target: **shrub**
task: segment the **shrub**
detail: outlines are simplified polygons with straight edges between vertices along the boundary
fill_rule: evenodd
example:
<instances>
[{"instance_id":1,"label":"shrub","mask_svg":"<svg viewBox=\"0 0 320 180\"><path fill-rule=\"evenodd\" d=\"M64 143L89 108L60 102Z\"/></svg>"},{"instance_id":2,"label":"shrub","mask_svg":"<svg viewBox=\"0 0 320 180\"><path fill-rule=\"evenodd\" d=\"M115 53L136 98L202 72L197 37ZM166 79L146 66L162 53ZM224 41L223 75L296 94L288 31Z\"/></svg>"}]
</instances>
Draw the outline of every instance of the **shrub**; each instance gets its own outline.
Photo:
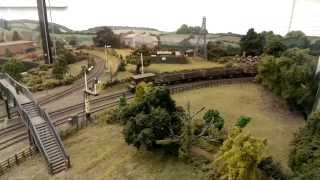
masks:
<instances>
[{"instance_id":1,"label":"shrub","mask_svg":"<svg viewBox=\"0 0 320 180\"><path fill-rule=\"evenodd\" d=\"M211 109L209 110L204 114L203 118L206 124L212 124L214 128L218 128L216 129L221 130L223 128L224 124L224 120L220 115L220 113L216 110Z\"/></svg>"},{"instance_id":2,"label":"shrub","mask_svg":"<svg viewBox=\"0 0 320 180\"><path fill-rule=\"evenodd\" d=\"M295 177L298 179L316 179L320 177L320 170L319 172L320 166L320 112L314 112L307 121L307 124L301 129L299 131L295 136L295 140L293 142L294 148L289 157L289 164L294 173Z\"/></svg>"},{"instance_id":3,"label":"shrub","mask_svg":"<svg viewBox=\"0 0 320 180\"><path fill-rule=\"evenodd\" d=\"M40 71L47 71L51 66L47 64L43 64L39 66Z\"/></svg>"},{"instance_id":4,"label":"shrub","mask_svg":"<svg viewBox=\"0 0 320 180\"><path fill-rule=\"evenodd\" d=\"M249 117L244 116L240 116L238 120L235 125L236 127L240 128L244 128L251 120L251 118Z\"/></svg>"},{"instance_id":5,"label":"shrub","mask_svg":"<svg viewBox=\"0 0 320 180\"><path fill-rule=\"evenodd\" d=\"M278 58L271 56L265 56L262 61L258 66L258 78L262 83L265 86L275 93L276 95L280 96L287 101L290 106L299 110L307 114L311 111L314 101L317 88L317 83L314 79L314 73L316 68L315 59L310 55L308 50L303 50L295 48L296 49L290 49L284 52L282 56Z\"/></svg>"},{"instance_id":6,"label":"shrub","mask_svg":"<svg viewBox=\"0 0 320 180\"><path fill-rule=\"evenodd\" d=\"M213 163L214 173L217 179L243 180L252 180L261 179L259 172L258 165L262 158L262 153L264 152L266 145L266 141L264 140L257 139L247 134L242 133L242 129L238 128L234 128L230 133L217 154L215 159Z\"/></svg>"},{"instance_id":7,"label":"shrub","mask_svg":"<svg viewBox=\"0 0 320 180\"><path fill-rule=\"evenodd\" d=\"M150 150L155 149L159 147L163 147L167 150L172 152L173 151L177 152L178 147L174 145L165 147L157 144L156 141L165 139L175 135L179 135L181 127L181 120L180 116L181 112L177 109L174 102L171 97L168 89L163 87L156 87L146 91L141 86L141 91L137 89L135 96L136 96L134 102L130 104L123 108L120 119L125 123L124 134L126 143L133 145L137 147L143 146Z\"/></svg>"},{"instance_id":8,"label":"shrub","mask_svg":"<svg viewBox=\"0 0 320 180\"><path fill-rule=\"evenodd\" d=\"M258 167L263 173L266 177L270 177L274 179L275 180L286 180L290 178L284 173L282 168L278 162L273 162L275 161L271 158L273 157L266 157L268 158L264 158L258 165Z\"/></svg>"}]
</instances>

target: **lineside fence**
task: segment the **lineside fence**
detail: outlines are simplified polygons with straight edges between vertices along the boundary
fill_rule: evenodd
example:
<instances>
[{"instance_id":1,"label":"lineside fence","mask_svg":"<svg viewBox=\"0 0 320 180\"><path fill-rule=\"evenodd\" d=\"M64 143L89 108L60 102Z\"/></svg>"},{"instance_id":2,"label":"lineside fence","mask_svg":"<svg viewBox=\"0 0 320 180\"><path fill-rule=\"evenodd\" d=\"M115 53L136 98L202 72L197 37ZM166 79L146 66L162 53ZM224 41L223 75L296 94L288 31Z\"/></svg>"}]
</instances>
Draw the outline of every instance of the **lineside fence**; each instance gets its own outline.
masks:
<instances>
[{"instance_id":1,"label":"lineside fence","mask_svg":"<svg viewBox=\"0 0 320 180\"><path fill-rule=\"evenodd\" d=\"M0 176L2 175L8 170L12 167L18 165L32 156L36 153L36 148L31 146L27 148L20 152L15 154L7 159L1 162L0 163Z\"/></svg>"},{"instance_id":2,"label":"lineside fence","mask_svg":"<svg viewBox=\"0 0 320 180\"><path fill-rule=\"evenodd\" d=\"M218 86L232 84L236 84L234 83L240 84L253 83L255 79L256 78L250 77L246 78L239 78L227 79L213 80L198 82L192 83L185 85L180 85L170 88L170 92L171 94L175 94L183 92L188 90L192 90L196 89L213 87Z\"/></svg>"}]
</instances>

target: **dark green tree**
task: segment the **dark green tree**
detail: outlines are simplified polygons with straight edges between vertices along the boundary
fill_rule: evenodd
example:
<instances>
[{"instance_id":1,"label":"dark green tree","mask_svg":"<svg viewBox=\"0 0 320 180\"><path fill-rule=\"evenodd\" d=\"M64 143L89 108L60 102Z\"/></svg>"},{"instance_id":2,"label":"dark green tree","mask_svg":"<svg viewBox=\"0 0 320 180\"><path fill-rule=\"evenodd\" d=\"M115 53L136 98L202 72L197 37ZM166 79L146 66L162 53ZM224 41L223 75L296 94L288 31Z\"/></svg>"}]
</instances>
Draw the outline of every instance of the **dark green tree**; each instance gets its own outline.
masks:
<instances>
[{"instance_id":1,"label":"dark green tree","mask_svg":"<svg viewBox=\"0 0 320 180\"><path fill-rule=\"evenodd\" d=\"M284 42L284 38L283 37L279 35L275 35L272 31L268 32L262 32L261 35L265 37L265 43L264 52L269 55L277 56L278 57L280 56L282 52L284 52L287 48Z\"/></svg>"},{"instance_id":2,"label":"dark green tree","mask_svg":"<svg viewBox=\"0 0 320 180\"><path fill-rule=\"evenodd\" d=\"M69 68L67 60L62 56L58 56L58 57L54 63L53 66L52 73L56 79L63 79L66 74L69 70Z\"/></svg>"},{"instance_id":3,"label":"dark green tree","mask_svg":"<svg viewBox=\"0 0 320 180\"><path fill-rule=\"evenodd\" d=\"M181 127L182 121L180 115L183 112L179 111L171 97L168 89L164 87L156 87L146 93L141 100L134 102L128 105L127 109L123 112L121 117L125 123L124 135L127 143L133 145L137 147L143 146L150 150L163 146L157 144L156 140L161 140L176 136L180 134ZM179 146L174 146L170 145L168 150L172 151L177 152Z\"/></svg>"},{"instance_id":4,"label":"dark green tree","mask_svg":"<svg viewBox=\"0 0 320 180\"><path fill-rule=\"evenodd\" d=\"M18 41L22 39L20 35L17 31L15 31L13 32L12 41Z\"/></svg>"},{"instance_id":5,"label":"dark green tree","mask_svg":"<svg viewBox=\"0 0 320 180\"><path fill-rule=\"evenodd\" d=\"M287 47L290 48L300 48L304 49L309 47L310 46L310 42L305 34L301 31L290 31L285 37L284 41Z\"/></svg>"},{"instance_id":6,"label":"dark green tree","mask_svg":"<svg viewBox=\"0 0 320 180\"><path fill-rule=\"evenodd\" d=\"M71 64L76 62L77 61L77 57L73 54L72 50L65 48L65 43L61 41L57 41L56 44L57 55L59 59L63 59L67 64Z\"/></svg>"},{"instance_id":7,"label":"dark green tree","mask_svg":"<svg viewBox=\"0 0 320 180\"><path fill-rule=\"evenodd\" d=\"M265 39L263 35L256 33L253 28L251 29L249 29L246 35L241 37L240 44L241 50L242 52L246 52L247 55L258 56L256 55L261 55L263 51L265 43Z\"/></svg>"},{"instance_id":8,"label":"dark green tree","mask_svg":"<svg viewBox=\"0 0 320 180\"><path fill-rule=\"evenodd\" d=\"M290 155L289 164L295 175L296 179L318 179L320 176L320 170L319 172L320 166L320 112L316 112L311 115L306 124L304 128L300 129L298 133L296 134L295 139L293 143L294 144L294 148Z\"/></svg>"},{"instance_id":9,"label":"dark green tree","mask_svg":"<svg viewBox=\"0 0 320 180\"><path fill-rule=\"evenodd\" d=\"M211 109L209 110L204 114L203 119L206 125L207 124L211 124L216 128L219 130L221 130L223 128L224 124L224 120L220 115L219 111Z\"/></svg>"},{"instance_id":10,"label":"dark green tree","mask_svg":"<svg viewBox=\"0 0 320 180\"><path fill-rule=\"evenodd\" d=\"M146 67L150 65L151 63L151 59L150 57L154 51L154 50L149 48L145 45L140 46L142 47L136 49L131 53L127 59L129 59L129 63L137 65L136 66L136 74L140 74L141 72L141 65L142 67L141 60L141 52L143 56L143 59L144 67Z\"/></svg>"},{"instance_id":11,"label":"dark green tree","mask_svg":"<svg viewBox=\"0 0 320 180\"><path fill-rule=\"evenodd\" d=\"M308 50L304 49L304 50L295 48L286 50L281 57L277 58L278 57L269 56L263 57L262 61L258 67L258 79L260 79L263 85L272 90L276 94L280 96L287 101L290 106L296 108L301 111L307 114L311 111L316 93L317 85L316 81L314 81L314 75L316 66L316 62L314 57L310 55Z\"/></svg>"},{"instance_id":12,"label":"dark green tree","mask_svg":"<svg viewBox=\"0 0 320 180\"><path fill-rule=\"evenodd\" d=\"M311 54L315 56L320 56L320 40L318 40L316 41L310 45Z\"/></svg>"},{"instance_id":13,"label":"dark green tree","mask_svg":"<svg viewBox=\"0 0 320 180\"><path fill-rule=\"evenodd\" d=\"M280 164L280 163L274 161L272 157L265 157L267 158L263 158L258 165L258 167L263 173L266 177L270 177L274 179L275 180L289 180L289 178L283 170Z\"/></svg>"},{"instance_id":14,"label":"dark green tree","mask_svg":"<svg viewBox=\"0 0 320 180\"><path fill-rule=\"evenodd\" d=\"M189 26L185 24L183 24L176 32L176 34L197 34L201 31L201 27L197 26Z\"/></svg>"},{"instance_id":15,"label":"dark green tree","mask_svg":"<svg viewBox=\"0 0 320 180\"><path fill-rule=\"evenodd\" d=\"M107 45L111 45L114 48L119 48L120 46L120 37L113 32L110 28L106 27L99 31L98 30L96 37L93 37L93 41L96 46L99 47L104 47L107 42Z\"/></svg>"},{"instance_id":16,"label":"dark green tree","mask_svg":"<svg viewBox=\"0 0 320 180\"><path fill-rule=\"evenodd\" d=\"M22 77L21 73L25 70L25 68L22 62L19 61L15 59L9 59L2 67L2 72L8 73L10 76L19 81L20 81Z\"/></svg>"},{"instance_id":17,"label":"dark green tree","mask_svg":"<svg viewBox=\"0 0 320 180\"><path fill-rule=\"evenodd\" d=\"M240 47L236 45L233 45L227 44L222 41L209 41L207 45L208 53L208 58L217 58L225 56L232 56L237 55L241 53Z\"/></svg>"},{"instance_id":18,"label":"dark green tree","mask_svg":"<svg viewBox=\"0 0 320 180\"><path fill-rule=\"evenodd\" d=\"M222 41L214 41L216 42L209 41L207 45L208 52L208 56L209 60L211 58L217 58L221 57L226 56L226 51L225 53L224 45Z\"/></svg>"}]
</instances>

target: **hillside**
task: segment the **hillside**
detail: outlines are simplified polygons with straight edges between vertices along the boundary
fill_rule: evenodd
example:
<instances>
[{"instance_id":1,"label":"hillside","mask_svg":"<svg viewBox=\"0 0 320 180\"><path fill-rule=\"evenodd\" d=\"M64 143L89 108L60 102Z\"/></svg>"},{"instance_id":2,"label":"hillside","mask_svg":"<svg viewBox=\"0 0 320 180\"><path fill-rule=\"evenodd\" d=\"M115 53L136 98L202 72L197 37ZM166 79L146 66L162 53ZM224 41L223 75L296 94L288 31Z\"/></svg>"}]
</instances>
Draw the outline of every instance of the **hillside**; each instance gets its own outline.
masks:
<instances>
[{"instance_id":1,"label":"hillside","mask_svg":"<svg viewBox=\"0 0 320 180\"><path fill-rule=\"evenodd\" d=\"M106 27L110 28L111 29L117 34L130 32L139 33L143 33L143 32L151 34L159 34L163 33L163 32L153 28L142 27L138 27L120 26L99 26L97 27L89 28L88 30L80 31L82 33L94 34L100 30Z\"/></svg>"}]
</instances>

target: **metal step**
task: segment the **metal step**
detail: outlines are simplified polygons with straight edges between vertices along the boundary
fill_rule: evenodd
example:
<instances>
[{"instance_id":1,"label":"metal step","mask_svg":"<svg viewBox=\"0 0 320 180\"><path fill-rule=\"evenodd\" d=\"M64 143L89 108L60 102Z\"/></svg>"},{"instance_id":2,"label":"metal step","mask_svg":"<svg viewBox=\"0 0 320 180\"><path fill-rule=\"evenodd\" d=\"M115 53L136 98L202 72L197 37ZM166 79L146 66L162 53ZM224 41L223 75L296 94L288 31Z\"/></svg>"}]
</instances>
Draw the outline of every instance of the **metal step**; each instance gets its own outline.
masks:
<instances>
[{"instance_id":1,"label":"metal step","mask_svg":"<svg viewBox=\"0 0 320 180\"><path fill-rule=\"evenodd\" d=\"M53 174L56 174L68 168L65 167L67 166L63 164L62 165L51 168L53 169Z\"/></svg>"}]
</instances>

